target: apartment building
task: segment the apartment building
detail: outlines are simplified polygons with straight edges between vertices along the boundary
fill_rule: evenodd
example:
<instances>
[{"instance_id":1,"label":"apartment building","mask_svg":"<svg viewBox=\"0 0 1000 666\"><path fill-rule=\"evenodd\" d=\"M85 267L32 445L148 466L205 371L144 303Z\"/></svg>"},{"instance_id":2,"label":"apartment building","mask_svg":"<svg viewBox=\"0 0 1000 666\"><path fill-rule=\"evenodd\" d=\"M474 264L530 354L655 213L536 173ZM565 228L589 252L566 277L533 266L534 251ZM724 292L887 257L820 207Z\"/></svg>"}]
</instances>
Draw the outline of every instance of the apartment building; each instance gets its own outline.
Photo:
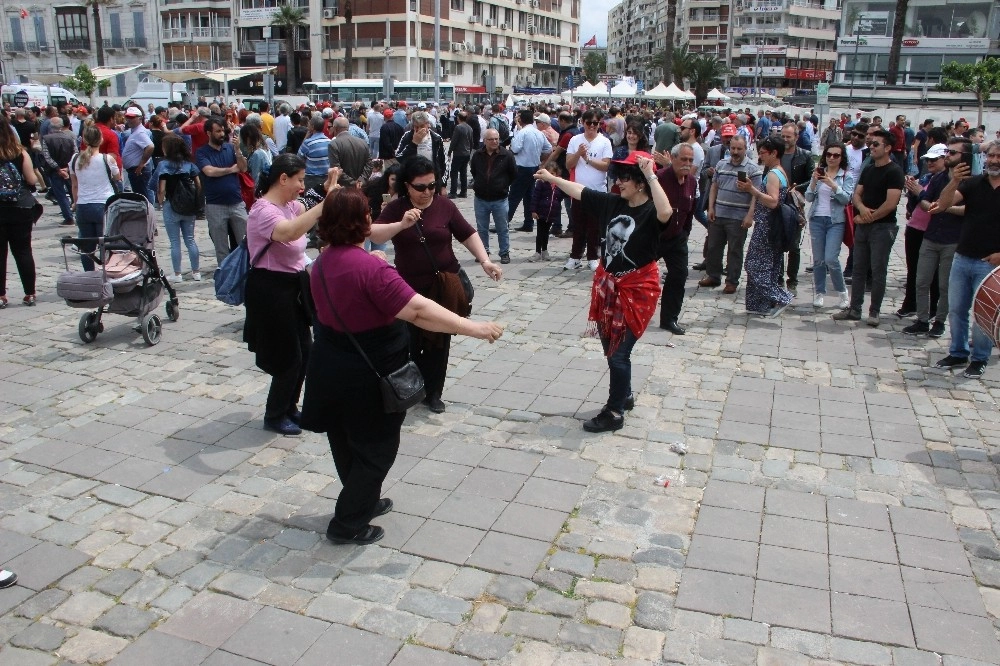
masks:
<instances>
[{"instance_id":1,"label":"apartment building","mask_svg":"<svg viewBox=\"0 0 1000 666\"><path fill-rule=\"evenodd\" d=\"M658 82L662 72L651 64L651 58L666 47L665 35L666 5L665 0L624 0L608 11L607 58L607 73L633 77L652 88Z\"/></svg>"},{"instance_id":2,"label":"apartment building","mask_svg":"<svg viewBox=\"0 0 1000 666\"><path fill-rule=\"evenodd\" d=\"M0 73L4 82L27 82L33 74L58 72L70 75L81 62L96 68L98 47L102 50L105 66L122 67L141 63L149 69L158 68L160 61L156 0L136 0L100 6L102 43L97 45L93 14L86 6L63 0L33 0L30 4L20 5L6 3L0 9L3 15L0 25L0 41L3 47L0 57ZM122 97L134 91L137 83L143 75L142 69L112 78L109 96Z\"/></svg>"},{"instance_id":3,"label":"apartment building","mask_svg":"<svg viewBox=\"0 0 1000 666\"><path fill-rule=\"evenodd\" d=\"M683 0L678 11L680 27L678 31L680 44L686 42L690 51L696 53L712 54L721 60L728 61L729 51L731 4L729 0Z\"/></svg>"}]
</instances>

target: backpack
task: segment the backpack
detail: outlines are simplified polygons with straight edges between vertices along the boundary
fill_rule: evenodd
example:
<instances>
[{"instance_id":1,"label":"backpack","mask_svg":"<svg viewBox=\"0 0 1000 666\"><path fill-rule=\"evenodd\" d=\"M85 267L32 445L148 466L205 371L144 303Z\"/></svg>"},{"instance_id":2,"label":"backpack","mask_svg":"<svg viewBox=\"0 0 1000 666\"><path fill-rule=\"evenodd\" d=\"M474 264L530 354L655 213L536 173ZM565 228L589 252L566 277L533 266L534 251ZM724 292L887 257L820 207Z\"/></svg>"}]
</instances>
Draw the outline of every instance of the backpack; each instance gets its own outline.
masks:
<instances>
[{"instance_id":1,"label":"backpack","mask_svg":"<svg viewBox=\"0 0 1000 666\"><path fill-rule=\"evenodd\" d=\"M25 186L22 171L11 161L5 161L0 164L0 203L15 204L20 200L21 192Z\"/></svg>"},{"instance_id":2,"label":"backpack","mask_svg":"<svg viewBox=\"0 0 1000 666\"><path fill-rule=\"evenodd\" d=\"M178 173L169 179L167 185L167 199L173 211L180 215L193 215L197 213L199 206L196 184L193 177L188 173Z\"/></svg>"},{"instance_id":3,"label":"backpack","mask_svg":"<svg viewBox=\"0 0 1000 666\"><path fill-rule=\"evenodd\" d=\"M499 113L492 116L490 124L490 128L498 130L501 146L507 146L510 144L511 136L510 128L508 123L506 117ZM495 125L493 122L494 118L496 121Z\"/></svg>"},{"instance_id":4,"label":"backpack","mask_svg":"<svg viewBox=\"0 0 1000 666\"><path fill-rule=\"evenodd\" d=\"M224 303L235 306L242 305L245 301L247 276L252 267L249 254L247 237L244 237L238 246L226 256L214 273L214 282L216 298ZM270 247L270 241L258 254L253 263L257 263Z\"/></svg>"}]
</instances>

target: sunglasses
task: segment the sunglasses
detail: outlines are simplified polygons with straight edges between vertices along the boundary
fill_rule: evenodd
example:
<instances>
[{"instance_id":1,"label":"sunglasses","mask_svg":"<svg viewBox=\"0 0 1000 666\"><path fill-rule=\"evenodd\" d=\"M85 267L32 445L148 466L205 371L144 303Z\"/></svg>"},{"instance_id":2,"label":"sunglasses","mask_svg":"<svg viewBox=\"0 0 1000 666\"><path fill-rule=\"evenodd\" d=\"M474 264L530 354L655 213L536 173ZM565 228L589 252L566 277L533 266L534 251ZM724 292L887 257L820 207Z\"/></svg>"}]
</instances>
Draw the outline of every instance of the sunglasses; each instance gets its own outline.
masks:
<instances>
[{"instance_id":1,"label":"sunglasses","mask_svg":"<svg viewBox=\"0 0 1000 666\"><path fill-rule=\"evenodd\" d=\"M866 135L860 132L851 132L851 136L853 137L857 137L864 138Z\"/></svg>"},{"instance_id":2,"label":"sunglasses","mask_svg":"<svg viewBox=\"0 0 1000 666\"><path fill-rule=\"evenodd\" d=\"M948 155L959 155L963 154L964 151L948 149L947 152Z\"/></svg>"},{"instance_id":3,"label":"sunglasses","mask_svg":"<svg viewBox=\"0 0 1000 666\"><path fill-rule=\"evenodd\" d=\"M589 126L598 126L600 125L600 121L586 121L585 124Z\"/></svg>"},{"instance_id":4,"label":"sunglasses","mask_svg":"<svg viewBox=\"0 0 1000 666\"><path fill-rule=\"evenodd\" d=\"M842 153L837 152L839 153L826 153L824 157L826 158L830 158L831 157L839 159L842 157Z\"/></svg>"},{"instance_id":5,"label":"sunglasses","mask_svg":"<svg viewBox=\"0 0 1000 666\"><path fill-rule=\"evenodd\" d=\"M421 193L425 192L430 189L431 189L436 185L433 183L426 183L418 184L406 183L409 187Z\"/></svg>"},{"instance_id":6,"label":"sunglasses","mask_svg":"<svg viewBox=\"0 0 1000 666\"><path fill-rule=\"evenodd\" d=\"M869 145L870 148L879 148L885 146L885 144L882 144L876 141L872 141Z\"/></svg>"},{"instance_id":7,"label":"sunglasses","mask_svg":"<svg viewBox=\"0 0 1000 666\"><path fill-rule=\"evenodd\" d=\"M626 173L622 173L617 176L617 180L620 182L626 182L635 181L632 174Z\"/></svg>"}]
</instances>

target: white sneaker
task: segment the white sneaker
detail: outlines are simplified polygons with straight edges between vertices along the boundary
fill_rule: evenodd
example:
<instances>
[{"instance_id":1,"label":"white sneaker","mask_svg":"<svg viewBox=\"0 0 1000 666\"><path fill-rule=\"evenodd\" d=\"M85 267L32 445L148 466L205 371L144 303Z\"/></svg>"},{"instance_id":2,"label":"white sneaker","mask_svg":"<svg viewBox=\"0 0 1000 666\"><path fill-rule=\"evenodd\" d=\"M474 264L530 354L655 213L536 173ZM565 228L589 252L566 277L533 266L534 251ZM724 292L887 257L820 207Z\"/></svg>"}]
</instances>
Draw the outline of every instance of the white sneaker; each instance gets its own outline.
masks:
<instances>
[{"instance_id":1,"label":"white sneaker","mask_svg":"<svg viewBox=\"0 0 1000 666\"><path fill-rule=\"evenodd\" d=\"M588 263L588 269L595 272L599 265L599 260L594 259L596 260L589 260Z\"/></svg>"},{"instance_id":2,"label":"white sneaker","mask_svg":"<svg viewBox=\"0 0 1000 666\"><path fill-rule=\"evenodd\" d=\"M840 295L840 299L837 307L841 309L845 309L850 307L850 301L849 292L844 291Z\"/></svg>"},{"instance_id":3,"label":"white sneaker","mask_svg":"<svg viewBox=\"0 0 1000 666\"><path fill-rule=\"evenodd\" d=\"M582 268L583 262L579 259L569 258L564 266L564 270L573 270Z\"/></svg>"},{"instance_id":4,"label":"white sneaker","mask_svg":"<svg viewBox=\"0 0 1000 666\"><path fill-rule=\"evenodd\" d=\"M550 260L550 256L548 251L545 251L541 252L541 259L544 261L548 261Z\"/></svg>"},{"instance_id":5,"label":"white sneaker","mask_svg":"<svg viewBox=\"0 0 1000 666\"><path fill-rule=\"evenodd\" d=\"M167 279L169 283L174 284L182 282L183 278L182 274L178 273L179 274L169 275Z\"/></svg>"},{"instance_id":6,"label":"white sneaker","mask_svg":"<svg viewBox=\"0 0 1000 666\"><path fill-rule=\"evenodd\" d=\"M824 306L824 294L815 294L813 301L813 307L820 308Z\"/></svg>"},{"instance_id":7,"label":"white sneaker","mask_svg":"<svg viewBox=\"0 0 1000 666\"><path fill-rule=\"evenodd\" d=\"M192 272L191 277L194 281L200 281L202 280L202 276L200 272L194 271L196 272Z\"/></svg>"},{"instance_id":8,"label":"white sneaker","mask_svg":"<svg viewBox=\"0 0 1000 666\"><path fill-rule=\"evenodd\" d=\"M537 262L542 260L542 254L538 252L536 252L526 260L529 262Z\"/></svg>"}]
</instances>

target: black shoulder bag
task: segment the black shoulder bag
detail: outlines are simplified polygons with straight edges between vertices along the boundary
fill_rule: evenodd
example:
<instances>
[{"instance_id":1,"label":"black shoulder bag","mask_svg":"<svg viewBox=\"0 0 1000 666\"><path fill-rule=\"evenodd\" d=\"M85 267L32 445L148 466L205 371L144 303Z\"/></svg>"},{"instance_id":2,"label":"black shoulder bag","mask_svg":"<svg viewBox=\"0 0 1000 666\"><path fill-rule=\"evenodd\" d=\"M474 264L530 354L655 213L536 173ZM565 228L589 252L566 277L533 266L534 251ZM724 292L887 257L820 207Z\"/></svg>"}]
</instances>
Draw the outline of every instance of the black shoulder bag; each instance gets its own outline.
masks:
<instances>
[{"instance_id":1,"label":"black shoulder bag","mask_svg":"<svg viewBox=\"0 0 1000 666\"><path fill-rule=\"evenodd\" d=\"M426 396L423 376L412 358L400 368L391 373L384 375L380 374L358 342L339 316L330 297L326 283L322 275L320 258L317 257L315 269L320 280L327 303L339 323L357 351L378 378L385 413L401 413L422 401Z\"/></svg>"},{"instance_id":2,"label":"black shoulder bag","mask_svg":"<svg viewBox=\"0 0 1000 666\"><path fill-rule=\"evenodd\" d=\"M470 278L463 268L460 267L457 274L468 302L470 309L474 298L475 290ZM420 236L420 241L421 245L424 249L433 268L435 276L441 272L427 244L427 240L421 226L419 220L415 224Z\"/></svg>"}]
</instances>

